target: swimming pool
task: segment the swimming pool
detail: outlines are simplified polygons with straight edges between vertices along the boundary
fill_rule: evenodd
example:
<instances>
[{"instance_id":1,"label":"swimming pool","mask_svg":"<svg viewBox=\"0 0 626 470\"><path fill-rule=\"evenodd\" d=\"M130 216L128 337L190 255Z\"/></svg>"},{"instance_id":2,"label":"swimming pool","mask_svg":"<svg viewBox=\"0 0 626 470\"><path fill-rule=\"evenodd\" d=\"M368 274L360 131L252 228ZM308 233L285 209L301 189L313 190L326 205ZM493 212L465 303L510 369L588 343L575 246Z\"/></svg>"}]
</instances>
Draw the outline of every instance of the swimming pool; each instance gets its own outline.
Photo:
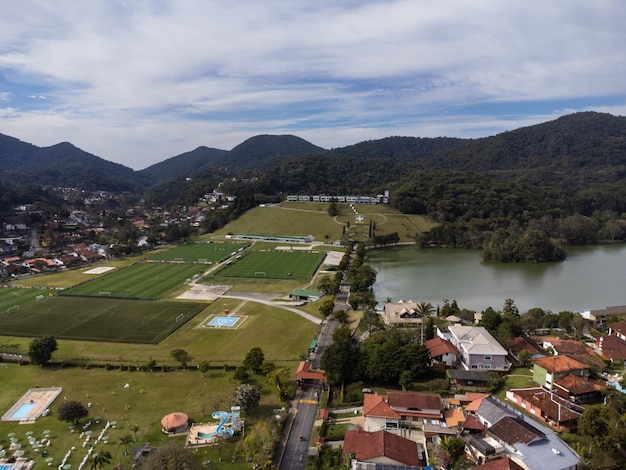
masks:
<instances>
[{"instance_id":1,"label":"swimming pool","mask_svg":"<svg viewBox=\"0 0 626 470\"><path fill-rule=\"evenodd\" d=\"M19 406L11 415L9 419L15 420L22 419L26 418L29 414L37 405L35 402L30 402L28 403L24 403ZM1 468L0 466L0 470L2 470Z\"/></svg>"},{"instance_id":2,"label":"swimming pool","mask_svg":"<svg viewBox=\"0 0 626 470\"><path fill-rule=\"evenodd\" d=\"M0 470L11 470L13 469L13 465L1 464L0 465Z\"/></svg>"}]
</instances>

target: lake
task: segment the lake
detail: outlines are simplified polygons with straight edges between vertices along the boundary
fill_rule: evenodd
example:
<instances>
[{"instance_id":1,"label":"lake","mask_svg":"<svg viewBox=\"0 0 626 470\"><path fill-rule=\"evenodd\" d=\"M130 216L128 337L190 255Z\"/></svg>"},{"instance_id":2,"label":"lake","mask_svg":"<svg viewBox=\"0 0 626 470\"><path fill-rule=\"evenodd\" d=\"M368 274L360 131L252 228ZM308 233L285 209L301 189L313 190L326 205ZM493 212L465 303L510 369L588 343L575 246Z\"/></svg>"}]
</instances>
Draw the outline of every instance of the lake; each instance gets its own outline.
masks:
<instances>
[{"instance_id":1,"label":"lake","mask_svg":"<svg viewBox=\"0 0 626 470\"><path fill-rule=\"evenodd\" d=\"M626 244L592 247L567 248L567 259L561 262L530 264L523 263L513 264L486 263L482 261L479 250L433 249L408 248L367 252L367 263L378 272L374 291L380 306L388 297L395 301L402 299L429 302L436 307L443 303L443 299L456 300L459 307L477 311L481 311L490 306L497 310L501 310L507 297L513 299L521 314L534 307L539 307L557 313L561 311L578 311L602 309L608 306L626 305Z\"/></svg>"}]
</instances>

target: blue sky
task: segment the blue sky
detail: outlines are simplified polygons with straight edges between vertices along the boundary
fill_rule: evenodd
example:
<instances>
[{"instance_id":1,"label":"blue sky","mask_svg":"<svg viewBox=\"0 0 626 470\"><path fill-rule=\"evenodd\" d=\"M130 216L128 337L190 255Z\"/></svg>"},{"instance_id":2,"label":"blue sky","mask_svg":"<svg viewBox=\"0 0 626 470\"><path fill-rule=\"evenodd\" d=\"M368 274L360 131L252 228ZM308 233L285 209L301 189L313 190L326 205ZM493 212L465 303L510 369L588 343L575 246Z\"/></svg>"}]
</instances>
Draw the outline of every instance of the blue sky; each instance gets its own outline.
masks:
<instances>
[{"instance_id":1,"label":"blue sky","mask_svg":"<svg viewBox=\"0 0 626 470\"><path fill-rule=\"evenodd\" d=\"M66 141L102 158L140 169L203 145L227 150L257 134L294 134L327 149L394 135L422 137L481 137L558 118L567 113L591 110L626 116L626 27L626 3L621 0L571 0L531 2L524 0L314 0L239 0L235 1L191 0L26 0L2 2L0 21L0 132L43 147Z\"/></svg>"}]
</instances>

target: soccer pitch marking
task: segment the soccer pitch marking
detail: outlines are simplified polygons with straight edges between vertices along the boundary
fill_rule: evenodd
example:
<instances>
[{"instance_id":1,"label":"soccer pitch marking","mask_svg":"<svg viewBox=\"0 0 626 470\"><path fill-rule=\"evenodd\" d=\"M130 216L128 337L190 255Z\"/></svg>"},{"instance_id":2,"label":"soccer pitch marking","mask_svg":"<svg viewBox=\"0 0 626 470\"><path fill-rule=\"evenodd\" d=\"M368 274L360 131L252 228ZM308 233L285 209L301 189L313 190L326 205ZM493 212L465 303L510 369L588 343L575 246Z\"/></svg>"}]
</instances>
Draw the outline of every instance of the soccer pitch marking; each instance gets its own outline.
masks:
<instances>
[{"instance_id":1,"label":"soccer pitch marking","mask_svg":"<svg viewBox=\"0 0 626 470\"><path fill-rule=\"evenodd\" d=\"M210 316L197 327L206 329L211 328L217 328L238 329L246 320L249 316L230 316L216 315L214 314Z\"/></svg>"}]
</instances>

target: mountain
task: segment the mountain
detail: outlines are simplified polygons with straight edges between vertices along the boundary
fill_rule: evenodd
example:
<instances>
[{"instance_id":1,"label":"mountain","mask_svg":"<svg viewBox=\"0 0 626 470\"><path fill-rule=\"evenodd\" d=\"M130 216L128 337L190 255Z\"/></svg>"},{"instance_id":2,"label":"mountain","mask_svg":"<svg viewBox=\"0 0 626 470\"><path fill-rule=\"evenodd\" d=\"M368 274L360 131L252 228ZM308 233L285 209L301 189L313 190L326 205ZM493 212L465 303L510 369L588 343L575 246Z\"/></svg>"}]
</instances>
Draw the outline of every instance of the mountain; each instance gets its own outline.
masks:
<instances>
[{"instance_id":1,"label":"mountain","mask_svg":"<svg viewBox=\"0 0 626 470\"><path fill-rule=\"evenodd\" d=\"M131 169L122 165L108 161L84 151L67 142L63 142L49 147L38 147L6 135L0 134L0 166L3 170L0 177L6 181L23 184L77 187L87 189L99 189L119 192L126 191L136 191L147 183Z\"/></svg>"},{"instance_id":2,"label":"mountain","mask_svg":"<svg viewBox=\"0 0 626 470\"><path fill-rule=\"evenodd\" d=\"M254 168L262 167L274 163L279 163L279 161L299 156L313 154L317 155L327 152L323 148L316 146L301 138L290 135L259 135L246 140L232 149L229 155L228 164L231 168L237 169Z\"/></svg>"},{"instance_id":3,"label":"mountain","mask_svg":"<svg viewBox=\"0 0 626 470\"><path fill-rule=\"evenodd\" d=\"M0 179L17 183L58 185L118 191L139 191L146 187L169 183L168 188L176 187L175 181L186 178L211 180L211 185L225 177L254 176L259 182L254 189L261 194L276 196L280 193L375 193L383 189L391 189L414 171L469 171L473 172L520 171L569 172L585 168L590 175L576 174L577 179L595 175L596 181L601 180L604 171L621 174L626 166L626 118L603 113L585 112L561 117L552 121L479 139L390 137L327 150L292 135L259 135L246 140L229 151L202 146L136 172L122 165L110 162L88 153L66 142L43 148L0 134ZM196 194L186 187L185 199ZM199 192L203 184L195 184ZM180 193L171 195L180 199Z\"/></svg>"},{"instance_id":4,"label":"mountain","mask_svg":"<svg viewBox=\"0 0 626 470\"><path fill-rule=\"evenodd\" d=\"M138 172L154 183L162 183L173 180L178 177L191 176L204 168L211 166L219 166L224 159L228 155L229 151L201 146L194 150L167 159L144 169Z\"/></svg>"}]
</instances>

